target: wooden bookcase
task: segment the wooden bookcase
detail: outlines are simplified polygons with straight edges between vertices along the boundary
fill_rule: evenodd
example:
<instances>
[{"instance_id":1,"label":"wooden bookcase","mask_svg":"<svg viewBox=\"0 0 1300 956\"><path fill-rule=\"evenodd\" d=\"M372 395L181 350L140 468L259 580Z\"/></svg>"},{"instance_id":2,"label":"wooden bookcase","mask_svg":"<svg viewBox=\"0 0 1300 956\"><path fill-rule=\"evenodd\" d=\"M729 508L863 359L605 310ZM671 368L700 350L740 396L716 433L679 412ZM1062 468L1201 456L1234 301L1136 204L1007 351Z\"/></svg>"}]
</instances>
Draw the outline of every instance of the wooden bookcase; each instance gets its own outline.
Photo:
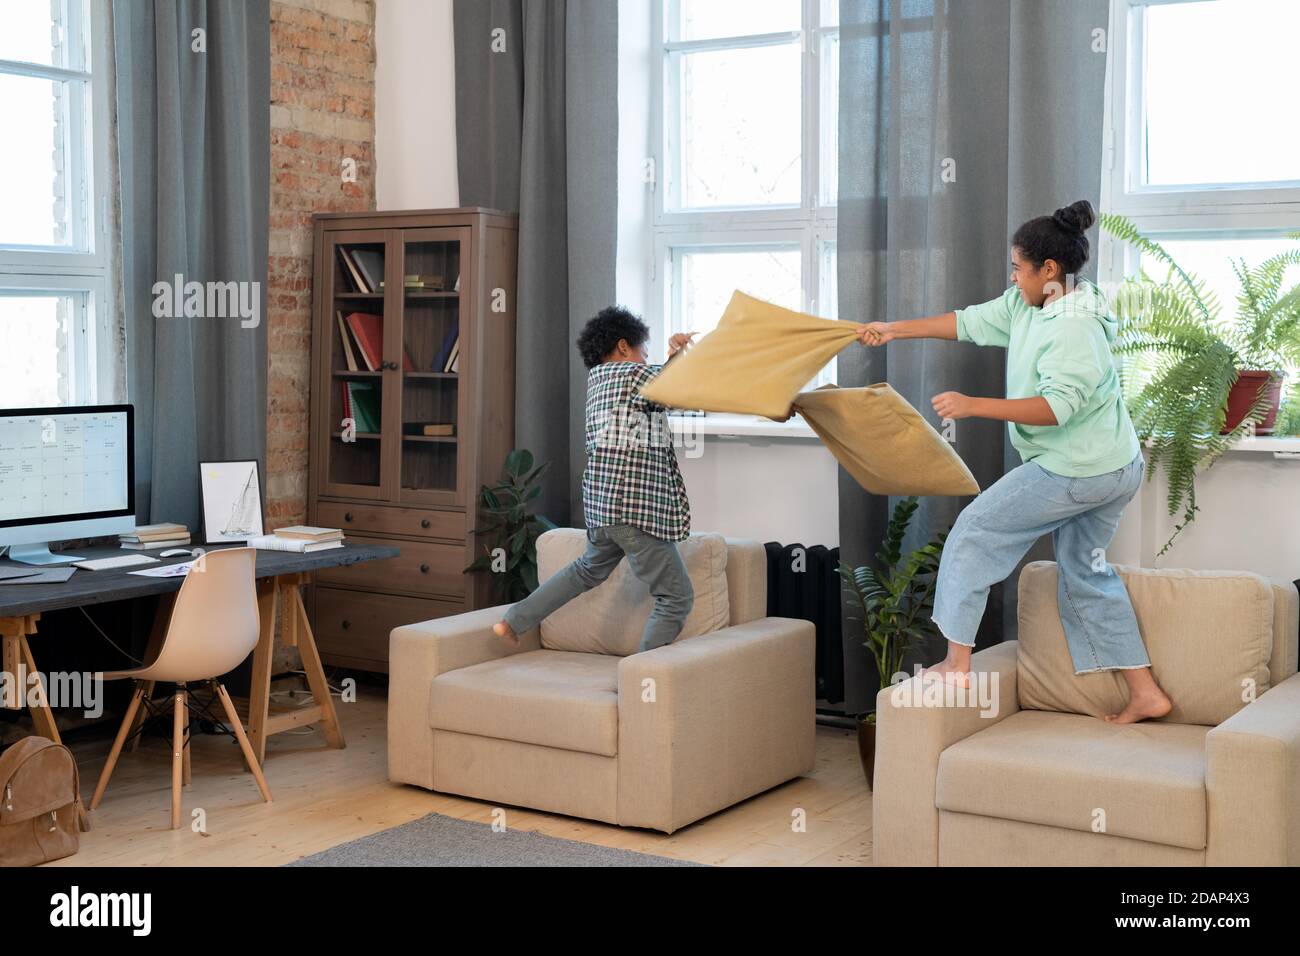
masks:
<instances>
[{"instance_id":1,"label":"wooden bookcase","mask_svg":"<svg viewBox=\"0 0 1300 956\"><path fill-rule=\"evenodd\" d=\"M386 673L389 631L396 626L462 612L490 603L489 585L482 575L461 573L475 556L476 497L479 487L498 478L514 440L515 320L517 216L491 209L462 209L315 215L314 241L311 414L308 523L342 528L349 539L393 544L402 550L399 558L318 572L307 599L319 650L325 663ZM424 435L424 425L452 425L454 434ZM456 366L451 371L447 351L458 336ZM418 276L423 285L408 287L406 276Z\"/></svg>"}]
</instances>

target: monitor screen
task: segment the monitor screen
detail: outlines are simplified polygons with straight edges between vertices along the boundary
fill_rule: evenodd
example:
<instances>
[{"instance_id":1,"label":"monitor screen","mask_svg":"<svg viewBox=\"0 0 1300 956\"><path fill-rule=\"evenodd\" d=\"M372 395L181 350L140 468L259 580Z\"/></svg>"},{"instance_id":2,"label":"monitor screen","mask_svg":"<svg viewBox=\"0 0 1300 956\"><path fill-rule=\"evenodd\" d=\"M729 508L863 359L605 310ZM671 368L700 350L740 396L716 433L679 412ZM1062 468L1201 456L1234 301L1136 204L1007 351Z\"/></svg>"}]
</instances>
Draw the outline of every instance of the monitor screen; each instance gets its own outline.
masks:
<instances>
[{"instance_id":1,"label":"monitor screen","mask_svg":"<svg viewBox=\"0 0 1300 956\"><path fill-rule=\"evenodd\" d=\"M0 409L0 528L92 518L134 514L132 461L133 421L131 405L21 409Z\"/></svg>"}]
</instances>

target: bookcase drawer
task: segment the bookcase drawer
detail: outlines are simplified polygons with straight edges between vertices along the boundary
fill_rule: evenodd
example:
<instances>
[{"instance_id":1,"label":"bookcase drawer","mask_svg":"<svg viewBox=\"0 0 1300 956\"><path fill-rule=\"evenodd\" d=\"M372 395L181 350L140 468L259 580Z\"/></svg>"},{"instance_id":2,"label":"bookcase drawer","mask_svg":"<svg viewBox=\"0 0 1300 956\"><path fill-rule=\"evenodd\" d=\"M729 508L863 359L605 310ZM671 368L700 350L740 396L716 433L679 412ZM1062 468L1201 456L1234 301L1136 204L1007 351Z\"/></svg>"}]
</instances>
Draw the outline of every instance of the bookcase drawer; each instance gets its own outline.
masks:
<instances>
[{"instance_id":1,"label":"bookcase drawer","mask_svg":"<svg viewBox=\"0 0 1300 956\"><path fill-rule=\"evenodd\" d=\"M427 542L398 541L350 535L351 540L361 543L400 547L401 554L395 558L363 562L349 566L323 569L315 573L319 584L335 584L375 591L403 591L427 594L431 597L458 599L463 597L467 582L462 570L467 563L464 545Z\"/></svg>"},{"instance_id":2,"label":"bookcase drawer","mask_svg":"<svg viewBox=\"0 0 1300 956\"><path fill-rule=\"evenodd\" d=\"M326 658L355 666L363 662L382 665L380 669L387 671L390 631L396 627L460 613L464 610L461 602L418 599L317 586L315 590L313 631L319 651Z\"/></svg>"},{"instance_id":3,"label":"bookcase drawer","mask_svg":"<svg viewBox=\"0 0 1300 956\"><path fill-rule=\"evenodd\" d=\"M317 506L317 520L321 526L342 528L348 537L355 533L390 534L462 540L466 534L465 516L463 512L337 503L321 501Z\"/></svg>"}]
</instances>

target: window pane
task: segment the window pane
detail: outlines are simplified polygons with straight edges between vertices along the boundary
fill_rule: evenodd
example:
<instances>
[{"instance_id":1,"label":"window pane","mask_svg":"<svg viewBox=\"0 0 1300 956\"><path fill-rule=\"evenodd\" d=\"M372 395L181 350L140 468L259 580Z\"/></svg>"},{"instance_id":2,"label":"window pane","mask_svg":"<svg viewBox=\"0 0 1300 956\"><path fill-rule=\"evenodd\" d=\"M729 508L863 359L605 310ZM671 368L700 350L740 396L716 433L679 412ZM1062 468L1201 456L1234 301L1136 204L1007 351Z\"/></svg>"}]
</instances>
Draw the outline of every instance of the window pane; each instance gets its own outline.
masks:
<instances>
[{"instance_id":1,"label":"window pane","mask_svg":"<svg viewBox=\"0 0 1300 956\"><path fill-rule=\"evenodd\" d=\"M5 143L0 152L0 204L0 243L9 244L60 246L71 244L70 205L74 195L70 157L74 140L68 119L70 94L80 93L80 84L21 76L0 74L0 102L5 104Z\"/></svg>"},{"instance_id":2,"label":"window pane","mask_svg":"<svg viewBox=\"0 0 1300 956\"><path fill-rule=\"evenodd\" d=\"M822 37L820 65L820 171L820 203L824 206L833 206L837 204L838 165L839 54L840 50L839 33L831 33Z\"/></svg>"},{"instance_id":3,"label":"window pane","mask_svg":"<svg viewBox=\"0 0 1300 956\"><path fill-rule=\"evenodd\" d=\"M1300 3L1290 0L1220 0L1213 2L1159 5L1145 8L1146 182L1152 185L1259 182L1300 180L1300 124L1286 118L1295 112L1286 106L1289 90L1294 86L1295 38L1300 35Z\"/></svg>"},{"instance_id":4,"label":"window pane","mask_svg":"<svg viewBox=\"0 0 1300 956\"><path fill-rule=\"evenodd\" d=\"M710 39L801 30L801 0L679 0L681 22L674 38L688 40Z\"/></svg>"},{"instance_id":5,"label":"window pane","mask_svg":"<svg viewBox=\"0 0 1300 956\"><path fill-rule=\"evenodd\" d=\"M694 331L703 335L714 329L733 293L738 289L754 297L796 310L803 309L803 288L801 274L801 254L797 245L754 249L697 249L677 250L681 258L680 331Z\"/></svg>"},{"instance_id":6,"label":"window pane","mask_svg":"<svg viewBox=\"0 0 1300 956\"><path fill-rule=\"evenodd\" d=\"M28 296L0 295L0 339L5 345L0 351L0 407L10 408L60 405L67 402L66 347L68 326L74 307L73 295L32 295Z\"/></svg>"},{"instance_id":7,"label":"window pane","mask_svg":"<svg viewBox=\"0 0 1300 956\"><path fill-rule=\"evenodd\" d=\"M682 203L685 207L773 205L799 205L801 201L801 95L800 52L797 43L682 55L680 68L682 111L681 135Z\"/></svg>"},{"instance_id":8,"label":"window pane","mask_svg":"<svg viewBox=\"0 0 1300 956\"><path fill-rule=\"evenodd\" d=\"M64 3L54 0L8 0L3 6L3 30L0 34L0 59L28 62L42 65L77 68L80 61L68 48L69 34Z\"/></svg>"}]
</instances>

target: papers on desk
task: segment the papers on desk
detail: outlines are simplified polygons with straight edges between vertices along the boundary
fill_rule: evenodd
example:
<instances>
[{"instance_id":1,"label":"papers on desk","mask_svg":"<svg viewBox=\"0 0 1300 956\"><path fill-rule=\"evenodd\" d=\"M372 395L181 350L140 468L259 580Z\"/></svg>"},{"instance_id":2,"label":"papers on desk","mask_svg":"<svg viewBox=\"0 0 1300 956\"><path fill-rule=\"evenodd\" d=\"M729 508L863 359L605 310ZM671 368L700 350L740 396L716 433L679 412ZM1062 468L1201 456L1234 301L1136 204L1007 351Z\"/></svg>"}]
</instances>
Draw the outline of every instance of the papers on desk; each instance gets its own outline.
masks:
<instances>
[{"instance_id":1,"label":"papers on desk","mask_svg":"<svg viewBox=\"0 0 1300 956\"><path fill-rule=\"evenodd\" d=\"M72 576L77 568L71 567L16 569L6 568L0 569L0 585L59 583L67 582Z\"/></svg>"},{"instance_id":2,"label":"papers on desk","mask_svg":"<svg viewBox=\"0 0 1300 956\"><path fill-rule=\"evenodd\" d=\"M191 561L170 565L163 565L142 570L127 572L134 575L164 578L185 576L196 561Z\"/></svg>"}]
</instances>

